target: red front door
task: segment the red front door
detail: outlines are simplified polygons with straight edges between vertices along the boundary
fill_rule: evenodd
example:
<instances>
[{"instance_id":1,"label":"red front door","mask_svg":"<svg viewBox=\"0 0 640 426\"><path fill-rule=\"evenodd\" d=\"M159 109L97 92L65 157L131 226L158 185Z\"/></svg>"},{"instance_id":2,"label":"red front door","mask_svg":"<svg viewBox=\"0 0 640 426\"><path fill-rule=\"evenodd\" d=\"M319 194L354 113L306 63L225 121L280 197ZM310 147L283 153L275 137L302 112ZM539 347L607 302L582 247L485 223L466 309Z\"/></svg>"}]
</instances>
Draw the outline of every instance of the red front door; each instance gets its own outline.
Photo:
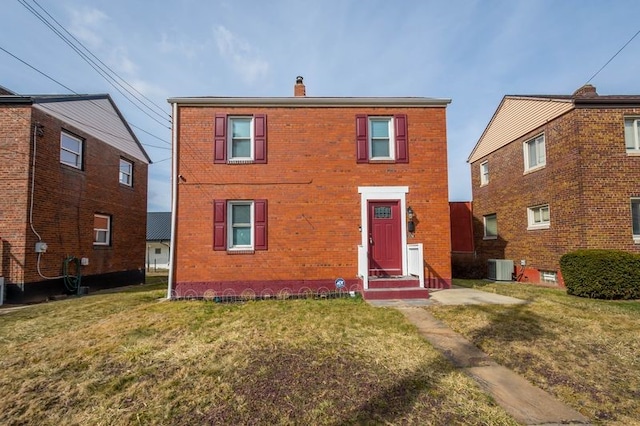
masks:
<instances>
[{"instance_id":1,"label":"red front door","mask_svg":"<svg viewBox=\"0 0 640 426\"><path fill-rule=\"evenodd\" d=\"M391 200L387 201L370 201L368 207L369 235L369 275L381 276L398 275L402 275L401 259L401 229L400 206L399 200Z\"/></svg>"}]
</instances>

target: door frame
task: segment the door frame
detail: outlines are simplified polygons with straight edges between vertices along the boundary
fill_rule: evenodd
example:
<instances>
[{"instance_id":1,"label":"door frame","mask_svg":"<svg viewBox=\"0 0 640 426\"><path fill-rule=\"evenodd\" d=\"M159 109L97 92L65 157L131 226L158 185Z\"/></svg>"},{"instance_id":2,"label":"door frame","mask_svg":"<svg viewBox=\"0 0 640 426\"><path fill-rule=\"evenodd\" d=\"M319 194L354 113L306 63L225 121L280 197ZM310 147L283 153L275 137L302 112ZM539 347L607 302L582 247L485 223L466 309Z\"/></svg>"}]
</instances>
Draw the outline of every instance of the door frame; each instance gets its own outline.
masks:
<instances>
[{"instance_id":1,"label":"door frame","mask_svg":"<svg viewBox=\"0 0 640 426\"><path fill-rule=\"evenodd\" d=\"M408 275L407 250L407 234L406 225L407 221L406 214L406 195L409 191L409 186L365 186L363 187L358 187L358 192L361 196L361 223L360 227L361 231L361 245L366 252L367 259L369 255L368 250L368 232L369 228L368 211L369 201L399 200L401 221L400 225L401 233L401 263L402 275ZM368 268L366 274L366 282L368 282Z\"/></svg>"}]
</instances>

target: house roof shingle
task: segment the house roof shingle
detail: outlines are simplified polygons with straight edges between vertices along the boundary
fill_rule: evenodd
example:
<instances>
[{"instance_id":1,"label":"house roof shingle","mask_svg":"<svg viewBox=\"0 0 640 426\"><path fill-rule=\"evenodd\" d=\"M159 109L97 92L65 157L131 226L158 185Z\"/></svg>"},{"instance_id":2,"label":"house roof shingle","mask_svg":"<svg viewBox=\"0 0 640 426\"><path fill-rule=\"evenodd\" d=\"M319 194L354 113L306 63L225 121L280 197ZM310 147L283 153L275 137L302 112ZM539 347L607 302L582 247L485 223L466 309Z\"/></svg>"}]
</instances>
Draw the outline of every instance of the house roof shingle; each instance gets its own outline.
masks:
<instances>
[{"instance_id":1,"label":"house roof shingle","mask_svg":"<svg viewBox=\"0 0 640 426\"><path fill-rule=\"evenodd\" d=\"M147 212L147 226L146 241L169 241L171 238L171 212Z\"/></svg>"}]
</instances>

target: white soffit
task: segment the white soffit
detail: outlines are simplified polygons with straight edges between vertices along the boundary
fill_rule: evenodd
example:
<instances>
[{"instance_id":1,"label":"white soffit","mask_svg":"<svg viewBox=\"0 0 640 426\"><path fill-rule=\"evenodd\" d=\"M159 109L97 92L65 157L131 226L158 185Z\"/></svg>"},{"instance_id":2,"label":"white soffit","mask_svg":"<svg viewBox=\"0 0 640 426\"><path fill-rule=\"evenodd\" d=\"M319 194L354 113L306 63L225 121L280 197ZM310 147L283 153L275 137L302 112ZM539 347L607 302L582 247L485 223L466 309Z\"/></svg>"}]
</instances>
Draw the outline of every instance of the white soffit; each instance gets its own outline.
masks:
<instances>
[{"instance_id":1,"label":"white soffit","mask_svg":"<svg viewBox=\"0 0 640 426\"><path fill-rule=\"evenodd\" d=\"M108 99L89 99L49 102L37 102L34 107L62 121L66 122L80 130L100 140L134 158L148 164L149 160Z\"/></svg>"},{"instance_id":2,"label":"white soffit","mask_svg":"<svg viewBox=\"0 0 640 426\"><path fill-rule=\"evenodd\" d=\"M470 155L468 162L472 163L504 146L572 109L574 102L570 99L560 99L513 97L507 96L500 106Z\"/></svg>"}]
</instances>

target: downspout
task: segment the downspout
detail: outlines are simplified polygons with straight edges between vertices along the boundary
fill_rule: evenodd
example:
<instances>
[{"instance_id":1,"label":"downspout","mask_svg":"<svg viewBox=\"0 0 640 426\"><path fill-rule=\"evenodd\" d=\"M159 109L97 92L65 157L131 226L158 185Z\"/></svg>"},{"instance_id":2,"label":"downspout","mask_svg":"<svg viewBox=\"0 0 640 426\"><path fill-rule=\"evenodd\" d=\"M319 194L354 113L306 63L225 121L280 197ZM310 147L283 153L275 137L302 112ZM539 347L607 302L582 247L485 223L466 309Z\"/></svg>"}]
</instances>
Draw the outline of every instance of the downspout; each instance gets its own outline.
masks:
<instances>
[{"instance_id":1,"label":"downspout","mask_svg":"<svg viewBox=\"0 0 640 426\"><path fill-rule=\"evenodd\" d=\"M177 173L178 167L178 146L177 148L178 136L177 122L178 108L177 103L173 103L172 106L172 183L171 192L172 196L171 207L171 243L174 249L170 250L169 263L169 270L167 294L167 299L171 300L174 286L175 273L174 273L177 221L177 201L178 177Z\"/></svg>"}]
</instances>

